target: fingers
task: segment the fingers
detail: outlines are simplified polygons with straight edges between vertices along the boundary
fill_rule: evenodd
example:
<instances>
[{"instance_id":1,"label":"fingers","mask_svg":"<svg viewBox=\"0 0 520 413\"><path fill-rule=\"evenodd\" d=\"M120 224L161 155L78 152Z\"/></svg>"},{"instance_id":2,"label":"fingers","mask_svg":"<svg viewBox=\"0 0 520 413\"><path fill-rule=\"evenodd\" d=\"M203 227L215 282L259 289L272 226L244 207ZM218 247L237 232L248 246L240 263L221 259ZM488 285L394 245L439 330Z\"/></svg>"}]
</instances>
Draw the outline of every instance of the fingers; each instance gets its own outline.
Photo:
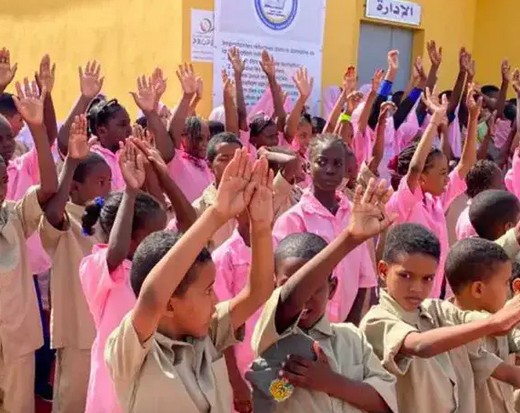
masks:
<instances>
[{"instance_id":1,"label":"fingers","mask_svg":"<svg viewBox=\"0 0 520 413\"><path fill-rule=\"evenodd\" d=\"M371 203L373 197L376 190L376 180L372 177L369 181L361 202L363 204Z\"/></svg>"},{"instance_id":2,"label":"fingers","mask_svg":"<svg viewBox=\"0 0 520 413\"><path fill-rule=\"evenodd\" d=\"M233 158L232 159L226 167L223 173L222 180L226 181L233 177L237 175L239 168L240 161L242 150L243 149L237 149L234 154Z\"/></svg>"}]
</instances>

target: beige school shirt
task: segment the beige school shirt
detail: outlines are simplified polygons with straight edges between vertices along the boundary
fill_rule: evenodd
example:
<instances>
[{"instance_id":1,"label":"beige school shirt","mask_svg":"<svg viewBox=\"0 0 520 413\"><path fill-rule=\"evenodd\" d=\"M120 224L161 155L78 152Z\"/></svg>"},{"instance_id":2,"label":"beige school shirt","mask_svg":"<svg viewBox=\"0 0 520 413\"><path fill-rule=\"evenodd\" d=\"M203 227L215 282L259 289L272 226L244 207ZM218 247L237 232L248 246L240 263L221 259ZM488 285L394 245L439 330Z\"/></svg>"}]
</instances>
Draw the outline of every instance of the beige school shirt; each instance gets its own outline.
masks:
<instances>
[{"instance_id":1,"label":"beige school shirt","mask_svg":"<svg viewBox=\"0 0 520 413\"><path fill-rule=\"evenodd\" d=\"M229 312L229 302L223 302L218 304L209 329L209 335L202 339L192 339L188 342L172 340L158 332L141 345L131 320L131 311L109 337L105 350L105 358L122 410L127 413L169 413L173 412L192 413L229 413L232 409L232 394L225 362L222 351L238 342L235 336Z\"/></svg>"},{"instance_id":2,"label":"beige school shirt","mask_svg":"<svg viewBox=\"0 0 520 413\"><path fill-rule=\"evenodd\" d=\"M70 347L83 350L87 350L91 348L96 333L93 319L88 307L82 288L79 275L79 267L82 259L92 253L92 248L95 243L101 242L99 236L87 236L82 234L81 220L85 207L68 202L65 209L65 222L62 230L57 229L50 224L45 217L41 221L39 229L42 245L52 260L50 289L52 306L50 327L51 331L51 348L57 349Z\"/></svg>"},{"instance_id":3,"label":"beige school shirt","mask_svg":"<svg viewBox=\"0 0 520 413\"><path fill-rule=\"evenodd\" d=\"M510 259L515 261L520 262L520 246L518 243L514 227L506 232L503 236L496 240L495 242L503 248Z\"/></svg>"},{"instance_id":4,"label":"beige school shirt","mask_svg":"<svg viewBox=\"0 0 520 413\"><path fill-rule=\"evenodd\" d=\"M298 321L284 333L279 334L275 325L276 309L280 300L281 288L277 288L265 305L260 319L255 328L252 339L252 345L255 355L259 356L271 346L290 334L305 334L317 341L327 357L332 370L354 381L368 384L378 392L394 413L398 413L395 386L395 378L384 369L373 351L364 334L353 325L345 323L331 324L324 315L313 328L306 332L297 327ZM362 413L359 409L342 400L331 397L325 393L296 387L290 398L284 402L277 405L275 412L280 413L284 412L291 413L303 412L308 413Z\"/></svg>"},{"instance_id":5,"label":"beige school shirt","mask_svg":"<svg viewBox=\"0 0 520 413\"><path fill-rule=\"evenodd\" d=\"M496 356L482 349L480 340L430 358L408 357L402 356L399 352L407 335L414 332L424 332L441 327L456 324L455 320L461 311L449 302L426 299L416 311L407 312L383 289L380 294L380 303L372 308L362 320L360 327L373 347L376 354L382 361L387 370L396 375L399 413L476 413L475 384L480 384L487 380L502 360Z\"/></svg>"},{"instance_id":6,"label":"beige school shirt","mask_svg":"<svg viewBox=\"0 0 520 413\"><path fill-rule=\"evenodd\" d=\"M37 197L37 187L31 187L22 199L16 202L7 201L0 210L0 354L5 364L34 351L43 345L43 337L40 316L32 272L29 266L26 241L37 229L42 213Z\"/></svg>"}]
</instances>

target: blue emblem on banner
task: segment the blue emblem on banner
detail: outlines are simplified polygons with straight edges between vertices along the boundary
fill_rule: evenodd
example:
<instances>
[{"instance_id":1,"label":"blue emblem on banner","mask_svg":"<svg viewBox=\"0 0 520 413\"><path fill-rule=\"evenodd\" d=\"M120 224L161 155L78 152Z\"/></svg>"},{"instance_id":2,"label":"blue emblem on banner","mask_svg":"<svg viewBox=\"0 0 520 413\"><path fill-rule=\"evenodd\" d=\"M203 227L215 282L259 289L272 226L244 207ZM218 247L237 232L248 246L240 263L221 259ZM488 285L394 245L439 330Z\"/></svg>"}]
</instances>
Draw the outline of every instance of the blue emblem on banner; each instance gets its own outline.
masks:
<instances>
[{"instance_id":1,"label":"blue emblem on banner","mask_svg":"<svg viewBox=\"0 0 520 413\"><path fill-rule=\"evenodd\" d=\"M263 24L270 29L280 31L288 28L293 22L296 16L298 9L298 0L255 0L255 8L258 16Z\"/></svg>"}]
</instances>

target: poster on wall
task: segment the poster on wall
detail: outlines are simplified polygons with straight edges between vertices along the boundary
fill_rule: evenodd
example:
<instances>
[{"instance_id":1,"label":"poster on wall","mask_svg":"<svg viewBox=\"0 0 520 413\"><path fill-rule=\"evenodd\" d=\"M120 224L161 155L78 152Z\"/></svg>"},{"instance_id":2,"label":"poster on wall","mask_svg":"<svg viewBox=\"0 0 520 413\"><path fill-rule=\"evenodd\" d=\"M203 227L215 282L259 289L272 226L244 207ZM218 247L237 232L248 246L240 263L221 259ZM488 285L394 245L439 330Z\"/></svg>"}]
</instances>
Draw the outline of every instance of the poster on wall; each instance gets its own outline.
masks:
<instances>
[{"instance_id":1,"label":"poster on wall","mask_svg":"<svg viewBox=\"0 0 520 413\"><path fill-rule=\"evenodd\" d=\"M206 10L192 9L191 12L191 61L196 62L212 62L214 49L213 39L214 35L214 15L213 11Z\"/></svg>"},{"instance_id":2,"label":"poster on wall","mask_svg":"<svg viewBox=\"0 0 520 413\"><path fill-rule=\"evenodd\" d=\"M292 77L297 69L303 66L307 68L310 76L314 77L314 87L313 92L307 103L312 114L320 114L322 51L326 0L215 0L215 22L213 80L214 78L214 107L222 104L221 70L226 69L231 76L232 70L227 58L227 50L234 45L239 48L242 56L246 61L246 68L243 74L244 94L247 106L252 106L259 100L268 86L266 78L259 65L262 49L268 50L277 63L277 81L293 101L297 98L298 94L293 82Z\"/></svg>"}]
</instances>

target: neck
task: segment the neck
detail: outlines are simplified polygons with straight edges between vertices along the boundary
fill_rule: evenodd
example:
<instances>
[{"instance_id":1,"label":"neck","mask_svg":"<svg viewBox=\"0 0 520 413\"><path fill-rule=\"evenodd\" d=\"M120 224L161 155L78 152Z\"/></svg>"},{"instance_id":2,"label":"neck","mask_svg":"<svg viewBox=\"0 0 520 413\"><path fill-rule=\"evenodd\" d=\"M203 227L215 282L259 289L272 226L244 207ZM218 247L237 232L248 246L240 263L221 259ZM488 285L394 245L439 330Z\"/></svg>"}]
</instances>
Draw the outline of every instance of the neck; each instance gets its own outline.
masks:
<instances>
[{"instance_id":1,"label":"neck","mask_svg":"<svg viewBox=\"0 0 520 413\"><path fill-rule=\"evenodd\" d=\"M472 297L463 293L454 298L453 304L460 309L466 311L481 311L482 309L480 303Z\"/></svg>"},{"instance_id":2,"label":"neck","mask_svg":"<svg viewBox=\"0 0 520 413\"><path fill-rule=\"evenodd\" d=\"M183 341L185 340L187 336L179 333L172 325L171 321L167 321L167 319L163 318L160 319L158 327L156 331L167 337L173 340L178 341Z\"/></svg>"},{"instance_id":3,"label":"neck","mask_svg":"<svg viewBox=\"0 0 520 413\"><path fill-rule=\"evenodd\" d=\"M329 209L334 208L337 204L336 194L335 191L324 191L319 189L314 186L313 189L313 194L316 198L325 208Z\"/></svg>"}]
</instances>

